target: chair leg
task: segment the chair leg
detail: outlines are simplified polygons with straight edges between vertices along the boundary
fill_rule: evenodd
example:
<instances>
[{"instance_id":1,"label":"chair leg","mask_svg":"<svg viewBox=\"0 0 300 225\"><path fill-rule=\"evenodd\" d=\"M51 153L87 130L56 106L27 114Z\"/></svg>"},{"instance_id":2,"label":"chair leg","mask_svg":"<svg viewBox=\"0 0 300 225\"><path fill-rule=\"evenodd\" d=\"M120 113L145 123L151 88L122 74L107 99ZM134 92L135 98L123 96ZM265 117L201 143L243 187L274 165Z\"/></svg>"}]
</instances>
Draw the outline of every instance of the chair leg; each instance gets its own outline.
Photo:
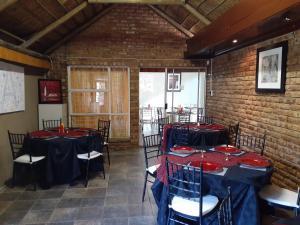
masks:
<instances>
[{"instance_id":1,"label":"chair leg","mask_svg":"<svg viewBox=\"0 0 300 225\"><path fill-rule=\"evenodd\" d=\"M142 202L144 202L144 199L146 190L146 186L148 177L148 173L146 170L144 184L143 191Z\"/></svg>"},{"instance_id":2,"label":"chair leg","mask_svg":"<svg viewBox=\"0 0 300 225\"><path fill-rule=\"evenodd\" d=\"M86 173L85 186L86 188L88 184L89 174L89 161L91 160L87 160Z\"/></svg>"},{"instance_id":3,"label":"chair leg","mask_svg":"<svg viewBox=\"0 0 300 225\"><path fill-rule=\"evenodd\" d=\"M16 177L16 164L17 163L13 162L13 170L12 183L12 187L16 186L15 185L15 183L16 179L15 181Z\"/></svg>"},{"instance_id":4,"label":"chair leg","mask_svg":"<svg viewBox=\"0 0 300 225\"><path fill-rule=\"evenodd\" d=\"M109 149L108 145L106 145L107 155L109 166L110 164L110 160Z\"/></svg>"},{"instance_id":5,"label":"chair leg","mask_svg":"<svg viewBox=\"0 0 300 225\"><path fill-rule=\"evenodd\" d=\"M104 159L103 160L104 156L102 156L102 162L101 162L102 164L103 174L105 180L105 172ZM101 161L101 158L100 159Z\"/></svg>"}]
</instances>

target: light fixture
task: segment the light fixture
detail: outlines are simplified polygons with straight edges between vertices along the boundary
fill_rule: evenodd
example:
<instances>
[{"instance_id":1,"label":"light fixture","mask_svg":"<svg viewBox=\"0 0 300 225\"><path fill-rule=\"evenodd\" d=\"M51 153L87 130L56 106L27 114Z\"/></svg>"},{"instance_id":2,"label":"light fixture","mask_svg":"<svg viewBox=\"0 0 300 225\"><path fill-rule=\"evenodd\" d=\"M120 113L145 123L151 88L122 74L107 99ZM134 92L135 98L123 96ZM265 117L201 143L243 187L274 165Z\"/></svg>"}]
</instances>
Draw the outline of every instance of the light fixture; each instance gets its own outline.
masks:
<instances>
[{"instance_id":1,"label":"light fixture","mask_svg":"<svg viewBox=\"0 0 300 225\"><path fill-rule=\"evenodd\" d=\"M238 42L238 40L237 39L233 39L232 42L233 44L234 42L234 44Z\"/></svg>"},{"instance_id":2,"label":"light fixture","mask_svg":"<svg viewBox=\"0 0 300 225\"><path fill-rule=\"evenodd\" d=\"M284 18L285 23L286 22L290 22L291 20L291 18L287 16L285 17Z\"/></svg>"}]
</instances>

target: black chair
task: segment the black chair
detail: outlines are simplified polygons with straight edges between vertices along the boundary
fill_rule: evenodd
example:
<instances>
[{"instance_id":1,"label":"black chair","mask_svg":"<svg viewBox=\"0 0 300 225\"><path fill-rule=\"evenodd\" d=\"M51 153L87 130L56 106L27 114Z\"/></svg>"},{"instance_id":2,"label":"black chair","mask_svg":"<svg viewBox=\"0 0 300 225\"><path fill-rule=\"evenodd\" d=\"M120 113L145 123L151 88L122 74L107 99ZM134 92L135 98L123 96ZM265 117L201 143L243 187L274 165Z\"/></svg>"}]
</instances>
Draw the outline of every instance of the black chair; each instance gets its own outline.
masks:
<instances>
[{"instance_id":1,"label":"black chair","mask_svg":"<svg viewBox=\"0 0 300 225\"><path fill-rule=\"evenodd\" d=\"M218 217L219 225L233 225L232 208L231 193L231 189L232 188L228 187L228 192L227 196L223 199L219 207L218 212Z\"/></svg>"},{"instance_id":2,"label":"black chair","mask_svg":"<svg viewBox=\"0 0 300 225\"><path fill-rule=\"evenodd\" d=\"M89 132L88 141L87 152L85 153L77 154L77 158L82 160L86 162L86 172L85 183L85 187L87 187L89 178L89 167L90 161L94 159L99 158L103 157L103 155L101 152L97 151L96 152L98 140L100 140L100 150L103 146L103 142L105 133L105 127L103 130L99 131L93 131ZM105 180L105 172L104 165L102 166L103 170L103 174Z\"/></svg>"},{"instance_id":3,"label":"black chair","mask_svg":"<svg viewBox=\"0 0 300 225\"><path fill-rule=\"evenodd\" d=\"M259 152L262 157L264 154L265 145L266 139L266 134L265 132L262 138L254 136L243 134L238 133L237 138L237 147L240 148L244 150L248 150L252 151Z\"/></svg>"},{"instance_id":4,"label":"black chair","mask_svg":"<svg viewBox=\"0 0 300 225\"><path fill-rule=\"evenodd\" d=\"M230 124L228 127L228 143L226 143L234 146L238 145L237 144L237 138L239 131L239 122L236 124Z\"/></svg>"},{"instance_id":5,"label":"black chair","mask_svg":"<svg viewBox=\"0 0 300 225\"><path fill-rule=\"evenodd\" d=\"M199 115L198 118L197 122L201 124L213 124L214 120L213 117Z\"/></svg>"},{"instance_id":6,"label":"black chair","mask_svg":"<svg viewBox=\"0 0 300 225\"><path fill-rule=\"evenodd\" d=\"M277 207L285 208L286 209L290 209L294 210L294 215L298 217L300 210L300 187L298 187L298 192L296 192L271 184L272 185L267 185L262 188L259 193L260 198L266 201L270 206Z\"/></svg>"},{"instance_id":7,"label":"black chair","mask_svg":"<svg viewBox=\"0 0 300 225\"><path fill-rule=\"evenodd\" d=\"M157 115L158 119L157 117L158 122L161 118L163 118L162 108L161 107L157 107Z\"/></svg>"},{"instance_id":8,"label":"black chair","mask_svg":"<svg viewBox=\"0 0 300 225\"><path fill-rule=\"evenodd\" d=\"M164 125L169 124L170 122L169 117L164 117L166 118L160 118L158 121L158 132L161 136L162 138L163 133L163 129Z\"/></svg>"},{"instance_id":9,"label":"black chair","mask_svg":"<svg viewBox=\"0 0 300 225\"><path fill-rule=\"evenodd\" d=\"M105 129L106 133L105 131L104 140L104 148L106 149L108 161L108 162L110 166L110 161L109 148L109 144L110 128L110 124L111 124L110 120L98 120L98 130L102 130Z\"/></svg>"},{"instance_id":10,"label":"black chair","mask_svg":"<svg viewBox=\"0 0 300 225\"><path fill-rule=\"evenodd\" d=\"M190 113L182 113L184 114L179 114L178 117L178 122L181 123L190 123Z\"/></svg>"},{"instance_id":11,"label":"black chair","mask_svg":"<svg viewBox=\"0 0 300 225\"><path fill-rule=\"evenodd\" d=\"M143 146L144 150L145 166L146 166L144 183L142 201L144 201L145 194L147 181L153 183L151 180L148 180L148 175L153 176L151 177L156 178L156 172L157 168L161 165L157 164L154 164L157 157L159 155L161 142L161 138L159 134L150 135L146 136L143 133Z\"/></svg>"},{"instance_id":12,"label":"black chair","mask_svg":"<svg viewBox=\"0 0 300 225\"><path fill-rule=\"evenodd\" d=\"M201 167L199 168L194 167L175 163L171 162L166 159L166 166L168 182L167 189L168 187L168 202L169 208L167 225L171 223L170 222L189 225L192 221L197 224L202 225L203 217L215 209L219 201L217 197L212 195L207 195L203 196L203 171Z\"/></svg>"},{"instance_id":13,"label":"black chair","mask_svg":"<svg viewBox=\"0 0 300 225\"><path fill-rule=\"evenodd\" d=\"M61 119L57 120L43 120L45 119L42 120L43 128L44 130L53 128L57 128L61 125L62 121Z\"/></svg>"},{"instance_id":14,"label":"black chair","mask_svg":"<svg viewBox=\"0 0 300 225\"><path fill-rule=\"evenodd\" d=\"M21 165L25 165L30 167L31 177L31 182L34 186L34 190L36 190L36 179L34 179L35 171L34 172L35 167L39 162L45 158L45 156L33 156L31 155L30 146L26 149L27 154L24 154L23 150L23 145L26 135L24 134L10 133L12 132L8 131L8 135L12 154L13 160L13 169L12 186L16 185L15 184L16 174L16 166L17 164ZM30 138L28 134L28 138Z\"/></svg>"}]
</instances>

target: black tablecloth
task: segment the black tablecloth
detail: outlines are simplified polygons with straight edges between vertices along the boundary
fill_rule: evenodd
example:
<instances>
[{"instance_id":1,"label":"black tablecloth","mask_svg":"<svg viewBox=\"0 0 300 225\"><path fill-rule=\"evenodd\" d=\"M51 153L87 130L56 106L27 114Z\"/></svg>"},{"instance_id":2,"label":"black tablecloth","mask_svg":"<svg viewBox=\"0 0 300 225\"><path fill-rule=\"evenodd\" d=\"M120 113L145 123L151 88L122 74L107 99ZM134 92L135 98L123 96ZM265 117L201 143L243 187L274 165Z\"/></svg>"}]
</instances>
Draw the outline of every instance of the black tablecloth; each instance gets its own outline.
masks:
<instances>
[{"instance_id":1,"label":"black tablecloth","mask_svg":"<svg viewBox=\"0 0 300 225\"><path fill-rule=\"evenodd\" d=\"M214 146L228 143L226 130L199 129L183 129L169 128L167 131L167 151L172 147L175 145L188 146L200 146L203 148L207 147L208 148Z\"/></svg>"},{"instance_id":2,"label":"black tablecloth","mask_svg":"<svg viewBox=\"0 0 300 225\"><path fill-rule=\"evenodd\" d=\"M222 176L211 174L204 174L203 186L206 193L204 194L211 194L217 196L221 199L227 195L227 186L231 186L234 221L234 225L260 225L260 220L259 207L257 195L259 189L266 184L270 182L270 178L273 170L269 168L267 172L245 169L238 166L234 166L229 168L224 176ZM152 187L152 191L157 205L158 205L158 213L157 220L159 225L165 225L168 213L168 194L167 187L163 183L156 179ZM204 222L205 225L218 225L217 211L216 209L213 213L205 217Z\"/></svg>"},{"instance_id":3,"label":"black tablecloth","mask_svg":"<svg viewBox=\"0 0 300 225\"><path fill-rule=\"evenodd\" d=\"M26 137L24 141L24 151L27 152L31 151L33 156L38 156L42 155L46 157L42 171L40 171L41 178L40 182L44 187L48 187L54 184L70 183L81 175L81 171L80 166L84 161L77 159L77 154L84 153L88 152L88 136L84 136L79 138L72 138L58 137L49 140L45 139L35 138L30 138ZM92 160L90 165L90 169L99 171L103 169L103 163L100 158ZM94 137L95 143L93 147L95 151L102 152L101 141L99 137L95 138Z\"/></svg>"},{"instance_id":4,"label":"black tablecloth","mask_svg":"<svg viewBox=\"0 0 300 225\"><path fill-rule=\"evenodd\" d=\"M275 225L300 225L300 214L299 216L292 218L286 219L282 219L272 224Z\"/></svg>"}]
</instances>

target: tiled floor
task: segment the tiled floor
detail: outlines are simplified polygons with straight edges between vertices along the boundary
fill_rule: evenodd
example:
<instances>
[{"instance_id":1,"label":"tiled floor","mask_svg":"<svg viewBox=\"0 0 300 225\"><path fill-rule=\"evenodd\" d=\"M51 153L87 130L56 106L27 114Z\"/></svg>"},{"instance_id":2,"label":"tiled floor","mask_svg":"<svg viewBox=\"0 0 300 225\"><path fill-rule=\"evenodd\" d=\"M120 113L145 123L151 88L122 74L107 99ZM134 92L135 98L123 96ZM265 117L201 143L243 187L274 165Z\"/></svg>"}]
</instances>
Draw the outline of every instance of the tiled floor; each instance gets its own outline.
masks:
<instances>
[{"instance_id":1,"label":"tiled floor","mask_svg":"<svg viewBox=\"0 0 300 225\"><path fill-rule=\"evenodd\" d=\"M149 225L155 225L157 208L152 196L150 188L151 184L148 185L148 189L144 204L141 200L144 175L144 163L143 152L139 149L127 151L117 151L111 152L111 167L106 169L107 176L104 181L102 174L90 179L88 188L84 188L82 183L71 187L69 185L55 186L48 190L44 190L30 191L20 187L10 188L6 188L0 192L0 224L45 224L70 225L74 224L79 225Z\"/></svg>"}]
</instances>

